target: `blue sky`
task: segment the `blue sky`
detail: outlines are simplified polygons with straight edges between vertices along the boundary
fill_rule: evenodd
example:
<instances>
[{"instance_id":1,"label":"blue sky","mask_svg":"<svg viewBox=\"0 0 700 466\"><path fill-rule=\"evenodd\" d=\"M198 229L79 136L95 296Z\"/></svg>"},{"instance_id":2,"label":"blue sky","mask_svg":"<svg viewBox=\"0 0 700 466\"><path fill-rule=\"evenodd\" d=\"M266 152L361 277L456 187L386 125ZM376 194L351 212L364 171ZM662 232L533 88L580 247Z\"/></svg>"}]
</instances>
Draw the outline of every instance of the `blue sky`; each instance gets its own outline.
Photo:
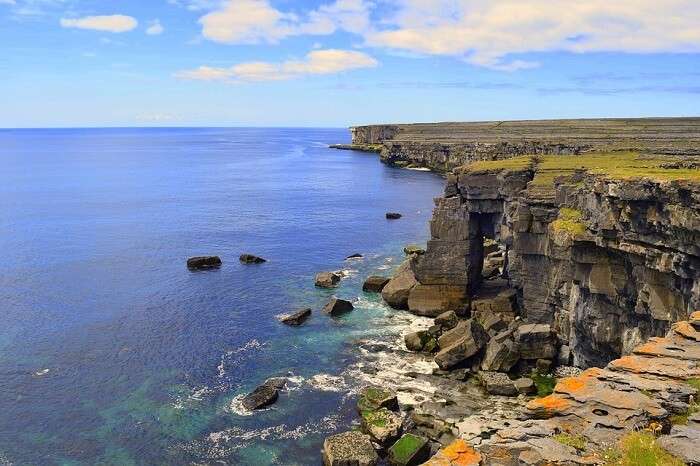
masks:
<instances>
[{"instance_id":1,"label":"blue sky","mask_svg":"<svg viewBox=\"0 0 700 466\"><path fill-rule=\"evenodd\" d=\"M377 122L456 121L575 117L700 116L700 3L696 0L442 0L124 0L117 2L86 0L0 0L0 80L2 84L1 127L150 126L341 126Z\"/></svg>"}]
</instances>

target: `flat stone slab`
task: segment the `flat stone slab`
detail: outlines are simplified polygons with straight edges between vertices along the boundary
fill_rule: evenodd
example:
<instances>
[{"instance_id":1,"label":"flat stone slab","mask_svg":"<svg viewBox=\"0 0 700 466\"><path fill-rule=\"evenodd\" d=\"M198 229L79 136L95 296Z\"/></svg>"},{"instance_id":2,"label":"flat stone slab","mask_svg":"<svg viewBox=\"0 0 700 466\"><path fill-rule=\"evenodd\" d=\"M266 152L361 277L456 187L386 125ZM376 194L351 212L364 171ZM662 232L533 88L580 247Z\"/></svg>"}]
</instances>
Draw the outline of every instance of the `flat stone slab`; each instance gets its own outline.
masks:
<instances>
[{"instance_id":1,"label":"flat stone slab","mask_svg":"<svg viewBox=\"0 0 700 466\"><path fill-rule=\"evenodd\" d=\"M349 431L326 438L323 445L323 461L325 466L375 466L378 462L379 458L370 440L370 437L357 431Z\"/></svg>"}]
</instances>

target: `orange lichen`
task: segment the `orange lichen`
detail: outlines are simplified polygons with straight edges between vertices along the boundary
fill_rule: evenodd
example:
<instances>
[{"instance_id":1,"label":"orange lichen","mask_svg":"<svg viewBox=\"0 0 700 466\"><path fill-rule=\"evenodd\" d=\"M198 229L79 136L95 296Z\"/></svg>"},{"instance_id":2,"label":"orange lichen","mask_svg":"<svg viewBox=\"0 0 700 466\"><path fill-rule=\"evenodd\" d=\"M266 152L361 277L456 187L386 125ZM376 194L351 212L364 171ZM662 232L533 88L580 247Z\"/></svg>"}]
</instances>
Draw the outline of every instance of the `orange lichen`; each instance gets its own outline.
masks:
<instances>
[{"instance_id":1,"label":"orange lichen","mask_svg":"<svg viewBox=\"0 0 700 466\"><path fill-rule=\"evenodd\" d=\"M585 387L586 383L583 377L568 377L559 381L555 387L555 391L560 392L570 393L580 391Z\"/></svg>"},{"instance_id":2,"label":"orange lichen","mask_svg":"<svg viewBox=\"0 0 700 466\"><path fill-rule=\"evenodd\" d=\"M534 399L527 403L527 409L535 411L543 409L548 412L552 412L564 410L570 406L570 402L561 397L554 394L541 398Z\"/></svg>"},{"instance_id":3,"label":"orange lichen","mask_svg":"<svg viewBox=\"0 0 700 466\"><path fill-rule=\"evenodd\" d=\"M482 459L481 454L476 451L465 441L461 439L458 439L442 449L429 461L424 465L435 466L478 466Z\"/></svg>"},{"instance_id":4,"label":"orange lichen","mask_svg":"<svg viewBox=\"0 0 700 466\"><path fill-rule=\"evenodd\" d=\"M611 362L610 365L628 371L638 373L643 371L644 367L642 363L642 359L634 356L628 355L629 356L624 356Z\"/></svg>"},{"instance_id":5,"label":"orange lichen","mask_svg":"<svg viewBox=\"0 0 700 466\"><path fill-rule=\"evenodd\" d=\"M690 315L689 319L692 321L696 321L700 320L700 310L697 310Z\"/></svg>"}]
</instances>

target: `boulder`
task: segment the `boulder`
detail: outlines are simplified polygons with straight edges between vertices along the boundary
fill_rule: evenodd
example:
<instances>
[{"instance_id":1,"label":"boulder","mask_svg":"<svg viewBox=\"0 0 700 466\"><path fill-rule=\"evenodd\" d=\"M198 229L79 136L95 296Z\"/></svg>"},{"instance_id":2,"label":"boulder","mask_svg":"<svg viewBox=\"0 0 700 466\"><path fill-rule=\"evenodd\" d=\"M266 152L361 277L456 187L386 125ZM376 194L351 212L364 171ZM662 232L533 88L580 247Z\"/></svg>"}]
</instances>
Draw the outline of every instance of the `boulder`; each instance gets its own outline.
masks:
<instances>
[{"instance_id":1,"label":"boulder","mask_svg":"<svg viewBox=\"0 0 700 466\"><path fill-rule=\"evenodd\" d=\"M445 285L423 284L419 283L411 290L408 301L408 308L411 313L422 316L435 317L443 313L448 310L460 309L464 307L464 303L468 299L466 287L459 285Z\"/></svg>"},{"instance_id":2,"label":"boulder","mask_svg":"<svg viewBox=\"0 0 700 466\"><path fill-rule=\"evenodd\" d=\"M381 408L374 411L364 411L362 414L362 420L361 427L363 432L369 434L372 440L381 445L385 446L394 441L399 437L401 433L403 420L400 415L385 408Z\"/></svg>"},{"instance_id":3,"label":"boulder","mask_svg":"<svg viewBox=\"0 0 700 466\"><path fill-rule=\"evenodd\" d=\"M332 288L336 287L339 283L341 279L340 275L334 272L320 272L315 277L315 286L322 288Z\"/></svg>"},{"instance_id":4,"label":"boulder","mask_svg":"<svg viewBox=\"0 0 700 466\"><path fill-rule=\"evenodd\" d=\"M222 264L220 257L216 256L200 256L196 257L192 257L187 260L187 266L189 269L198 270L220 267Z\"/></svg>"},{"instance_id":5,"label":"boulder","mask_svg":"<svg viewBox=\"0 0 700 466\"><path fill-rule=\"evenodd\" d=\"M475 355L485 346L488 340L488 336L479 323L472 319L470 320L461 322L453 329L442 335L438 341L438 344L441 349L435 357L435 361L441 369L446 370L454 367Z\"/></svg>"},{"instance_id":6,"label":"boulder","mask_svg":"<svg viewBox=\"0 0 700 466\"><path fill-rule=\"evenodd\" d=\"M403 248L403 250L405 254L409 256L412 255L424 255L426 251L425 250L425 249L415 245L409 245Z\"/></svg>"},{"instance_id":7,"label":"boulder","mask_svg":"<svg viewBox=\"0 0 700 466\"><path fill-rule=\"evenodd\" d=\"M479 376L488 393L493 395L514 396L518 394L518 391L514 383L505 373L497 372L481 371Z\"/></svg>"},{"instance_id":8,"label":"boulder","mask_svg":"<svg viewBox=\"0 0 700 466\"><path fill-rule=\"evenodd\" d=\"M700 429L689 426L673 426L669 435L660 437L658 440L659 445L665 450L683 460L686 464L695 465L700 464L700 433Z\"/></svg>"},{"instance_id":9,"label":"boulder","mask_svg":"<svg viewBox=\"0 0 700 466\"><path fill-rule=\"evenodd\" d=\"M280 389L282 389L286 383L285 378L270 378L252 392L245 396L242 401L243 407L249 410L254 410L261 409L270 405L277 401Z\"/></svg>"},{"instance_id":10,"label":"boulder","mask_svg":"<svg viewBox=\"0 0 700 466\"><path fill-rule=\"evenodd\" d=\"M350 255L346 257L346 260L358 259L363 258L363 255L359 253L355 253L355 254Z\"/></svg>"},{"instance_id":11,"label":"boulder","mask_svg":"<svg viewBox=\"0 0 700 466\"><path fill-rule=\"evenodd\" d=\"M332 297L327 304L323 307L322 312L329 315L334 316L340 315L353 310L354 308L351 302L336 297Z\"/></svg>"},{"instance_id":12,"label":"boulder","mask_svg":"<svg viewBox=\"0 0 700 466\"><path fill-rule=\"evenodd\" d=\"M529 378L523 377L518 379L513 382L515 387L520 394L530 395L536 393L537 389L533 380Z\"/></svg>"},{"instance_id":13,"label":"boulder","mask_svg":"<svg viewBox=\"0 0 700 466\"><path fill-rule=\"evenodd\" d=\"M430 446L427 439L408 433L402 436L389 450L389 463L393 466L417 466L428 460L430 453Z\"/></svg>"},{"instance_id":14,"label":"boulder","mask_svg":"<svg viewBox=\"0 0 700 466\"><path fill-rule=\"evenodd\" d=\"M509 325L497 314L490 314L481 321L485 331L490 335L493 336L506 329Z\"/></svg>"},{"instance_id":15,"label":"boulder","mask_svg":"<svg viewBox=\"0 0 700 466\"><path fill-rule=\"evenodd\" d=\"M378 463L379 458L370 440L370 437L357 431L350 431L331 436L325 439L323 446L323 461L325 466L374 466Z\"/></svg>"},{"instance_id":16,"label":"boulder","mask_svg":"<svg viewBox=\"0 0 700 466\"><path fill-rule=\"evenodd\" d=\"M492 338L487 345L485 353L481 365L481 369L485 371L492 371L507 372L511 370L513 366L517 363L520 357L517 345L511 339L505 339L501 341L496 338Z\"/></svg>"},{"instance_id":17,"label":"boulder","mask_svg":"<svg viewBox=\"0 0 700 466\"><path fill-rule=\"evenodd\" d=\"M305 308L284 316L280 318L280 321L285 324L292 326L298 326L305 322L311 314L312 310L308 308Z\"/></svg>"},{"instance_id":18,"label":"boulder","mask_svg":"<svg viewBox=\"0 0 700 466\"><path fill-rule=\"evenodd\" d=\"M690 316L688 322L689 320L690 325L694 327L696 330L700 331L700 311L694 311Z\"/></svg>"},{"instance_id":19,"label":"boulder","mask_svg":"<svg viewBox=\"0 0 700 466\"><path fill-rule=\"evenodd\" d=\"M435 324L440 326L442 331L447 331L452 329L457 326L459 322L459 318L454 311L447 311L437 316L434 321Z\"/></svg>"},{"instance_id":20,"label":"boulder","mask_svg":"<svg viewBox=\"0 0 700 466\"><path fill-rule=\"evenodd\" d=\"M521 358L530 360L545 359L554 359L558 354L558 350L556 344L556 335L552 331L550 325L542 324L526 324L519 326L515 333L515 340L519 345Z\"/></svg>"},{"instance_id":21,"label":"boulder","mask_svg":"<svg viewBox=\"0 0 700 466\"><path fill-rule=\"evenodd\" d=\"M406 335L404 339L406 346L409 351L419 352L423 351L428 352L434 351L437 347L437 342L434 336L428 331L417 331Z\"/></svg>"},{"instance_id":22,"label":"boulder","mask_svg":"<svg viewBox=\"0 0 700 466\"><path fill-rule=\"evenodd\" d=\"M552 361L547 359L538 359L536 362L536 368L538 373L543 374L548 374L550 371L552 367Z\"/></svg>"},{"instance_id":23,"label":"boulder","mask_svg":"<svg viewBox=\"0 0 700 466\"><path fill-rule=\"evenodd\" d=\"M239 258L239 262L246 264L258 264L266 262L266 259L260 257L255 255L249 254L242 254Z\"/></svg>"},{"instance_id":24,"label":"boulder","mask_svg":"<svg viewBox=\"0 0 700 466\"><path fill-rule=\"evenodd\" d=\"M386 219L393 220L399 219L402 218L402 214L393 212L387 212L386 215Z\"/></svg>"},{"instance_id":25,"label":"boulder","mask_svg":"<svg viewBox=\"0 0 700 466\"><path fill-rule=\"evenodd\" d=\"M395 392L388 389L374 386L370 386L363 389L360 393L357 406L360 413L367 411L375 411L379 409L384 408L394 411L399 410L398 400Z\"/></svg>"},{"instance_id":26,"label":"boulder","mask_svg":"<svg viewBox=\"0 0 700 466\"><path fill-rule=\"evenodd\" d=\"M408 309L408 303L410 292L418 284L411 266L410 261L405 261L399 268L396 273L382 289L382 297L388 305L395 309Z\"/></svg>"},{"instance_id":27,"label":"boulder","mask_svg":"<svg viewBox=\"0 0 700 466\"><path fill-rule=\"evenodd\" d=\"M380 293L386 285L391 279L381 276L369 276L365 281L362 288L364 292Z\"/></svg>"}]
</instances>

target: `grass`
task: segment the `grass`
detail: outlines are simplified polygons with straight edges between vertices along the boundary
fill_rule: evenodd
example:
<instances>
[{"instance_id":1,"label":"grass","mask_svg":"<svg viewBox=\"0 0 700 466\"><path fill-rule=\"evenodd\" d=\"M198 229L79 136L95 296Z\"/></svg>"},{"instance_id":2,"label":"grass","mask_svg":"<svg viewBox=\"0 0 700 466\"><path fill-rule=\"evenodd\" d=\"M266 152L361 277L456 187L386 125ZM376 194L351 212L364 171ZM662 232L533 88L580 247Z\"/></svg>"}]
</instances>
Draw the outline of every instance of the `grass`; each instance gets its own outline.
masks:
<instances>
[{"instance_id":1,"label":"grass","mask_svg":"<svg viewBox=\"0 0 700 466\"><path fill-rule=\"evenodd\" d=\"M534 157L530 156L521 156L512 158L496 160L476 161L473 162L464 167L462 171L465 173L482 173L504 171L519 171L526 170L532 167L534 162Z\"/></svg>"},{"instance_id":2,"label":"grass","mask_svg":"<svg viewBox=\"0 0 700 466\"><path fill-rule=\"evenodd\" d=\"M566 433L560 433L553 437L556 441L564 445L572 447L580 451L585 451L587 444L587 439L581 435L574 435Z\"/></svg>"},{"instance_id":3,"label":"grass","mask_svg":"<svg viewBox=\"0 0 700 466\"><path fill-rule=\"evenodd\" d=\"M671 423L675 425L687 425L689 421L689 417L694 414L700 412L700 378L692 378L694 379L689 379L685 382L697 391L697 392L693 400L689 405L688 410L684 413L676 414L671 416L670 419Z\"/></svg>"},{"instance_id":4,"label":"grass","mask_svg":"<svg viewBox=\"0 0 700 466\"><path fill-rule=\"evenodd\" d=\"M391 456L398 464L406 464L414 456L415 452L425 444L425 440L413 434L404 434L390 449Z\"/></svg>"},{"instance_id":5,"label":"grass","mask_svg":"<svg viewBox=\"0 0 700 466\"><path fill-rule=\"evenodd\" d=\"M605 466L682 466L686 463L672 455L659 446L654 435L648 432L642 431L629 434L624 437L620 440L618 448L611 448L602 453L602 458L605 462Z\"/></svg>"},{"instance_id":6,"label":"grass","mask_svg":"<svg viewBox=\"0 0 700 466\"><path fill-rule=\"evenodd\" d=\"M583 213L577 210L569 208L560 208L558 219L551 223L551 227L555 233L563 233L571 237L576 237L585 234L586 230L586 226L583 222Z\"/></svg>"},{"instance_id":7,"label":"grass","mask_svg":"<svg viewBox=\"0 0 700 466\"><path fill-rule=\"evenodd\" d=\"M552 375L546 375L533 371L530 376L534 383L537 389L537 397L544 397L549 395L553 393L556 382L556 378Z\"/></svg>"}]
</instances>

